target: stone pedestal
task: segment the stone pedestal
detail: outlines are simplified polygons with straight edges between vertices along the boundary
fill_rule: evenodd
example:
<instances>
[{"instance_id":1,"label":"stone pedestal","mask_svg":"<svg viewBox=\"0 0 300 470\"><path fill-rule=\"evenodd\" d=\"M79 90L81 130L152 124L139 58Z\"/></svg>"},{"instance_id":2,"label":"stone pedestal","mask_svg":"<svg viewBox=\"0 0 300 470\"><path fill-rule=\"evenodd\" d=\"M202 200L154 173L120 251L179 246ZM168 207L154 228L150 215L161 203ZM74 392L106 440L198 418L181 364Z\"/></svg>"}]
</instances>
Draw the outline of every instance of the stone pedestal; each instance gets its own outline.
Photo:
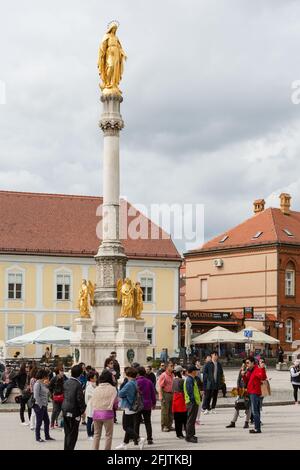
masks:
<instances>
[{"instance_id":1,"label":"stone pedestal","mask_svg":"<svg viewBox=\"0 0 300 470\"><path fill-rule=\"evenodd\" d=\"M118 326L118 332L116 336L116 344L115 348L117 353L118 360L120 364L121 368L128 366L133 362L136 362L142 365L146 365L146 350L150 343L145 338L145 331L144 333L145 324L145 320L137 320L133 318L120 318L117 320ZM134 352L134 356L130 362L127 354L130 349Z\"/></svg>"},{"instance_id":2,"label":"stone pedestal","mask_svg":"<svg viewBox=\"0 0 300 470\"><path fill-rule=\"evenodd\" d=\"M73 334L71 344L72 350L74 354L74 361L76 362L83 362L87 365L94 365L95 361L95 348L94 350L95 342L95 336L92 329L92 325L93 321L92 318L82 318L80 317L75 319L74 323L75 325L75 331ZM75 349L79 350L79 357L78 361L76 358Z\"/></svg>"}]
</instances>

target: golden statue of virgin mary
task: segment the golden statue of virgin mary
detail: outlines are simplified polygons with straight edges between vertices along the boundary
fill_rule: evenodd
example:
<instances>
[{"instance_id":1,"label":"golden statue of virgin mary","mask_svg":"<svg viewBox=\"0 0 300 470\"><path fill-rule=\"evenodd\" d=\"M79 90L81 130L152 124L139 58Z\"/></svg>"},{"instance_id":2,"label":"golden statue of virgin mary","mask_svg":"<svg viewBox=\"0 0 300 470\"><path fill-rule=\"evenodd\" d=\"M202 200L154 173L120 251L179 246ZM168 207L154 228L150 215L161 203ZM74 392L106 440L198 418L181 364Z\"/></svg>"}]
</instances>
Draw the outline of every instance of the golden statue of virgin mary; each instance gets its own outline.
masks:
<instances>
[{"instance_id":1,"label":"golden statue of virgin mary","mask_svg":"<svg viewBox=\"0 0 300 470\"><path fill-rule=\"evenodd\" d=\"M119 84L122 78L123 70L123 63L127 58L127 57L116 34L118 26L117 22L111 22L103 38L99 48L98 61L98 69L102 82L100 87L104 94L122 94L119 88Z\"/></svg>"}]
</instances>

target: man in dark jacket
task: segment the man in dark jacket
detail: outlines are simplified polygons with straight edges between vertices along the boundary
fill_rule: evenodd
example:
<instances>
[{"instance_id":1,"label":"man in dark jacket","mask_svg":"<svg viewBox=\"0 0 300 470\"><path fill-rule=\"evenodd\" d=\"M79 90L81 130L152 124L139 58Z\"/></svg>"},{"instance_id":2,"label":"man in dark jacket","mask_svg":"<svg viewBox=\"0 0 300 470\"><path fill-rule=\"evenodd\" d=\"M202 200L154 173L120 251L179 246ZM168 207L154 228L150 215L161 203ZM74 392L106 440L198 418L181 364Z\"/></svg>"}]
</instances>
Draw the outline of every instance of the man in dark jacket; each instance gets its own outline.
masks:
<instances>
[{"instance_id":1,"label":"man in dark jacket","mask_svg":"<svg viewBox=\"0 0 300 470\"><path fill-rule=\"evenodd\" d=\"M222 365L218 361L218 352L214 351L211 356L212 356L212 361L205 364L203 371L203 388L205 393L205 397L203 405L204 413L208 414L211 409L214 414L217 401L218 394L218 390L222 387L222 383L224 382L224 375ZM212 406L211 403L211 398L212 400Z\"/></svg>"},{"instance_id":2,"label":"man in dark jacket","mask_svg":"<svg viewBox=\"0 0 300 470\"><path fill-rule=\"evenodd\" d=\"M110 355L110 356L113 360L113 367L116 373L115 377L117 381L118 380L119 380L121 375L120 372L120 367L119 363L116 358L117 356L116 352L114 351L112 351Z\"/></svg>"},{"instance_id":3,"label":"man in dark jacket","mask_svg":"<svg viewBox=\"0 0 300 470\"><path fill-rule=\"evenodd\" d=\"M146 369L146 378L148 378L153 384L155 388L156 386L156 377L152 370L152 367L148 365L144 368Z\"/></svg>"},{"instance_id":4,"label":"man in dark jacket","mask_svg":"<svg viewBox=\"0 0 300 470\"><path fill-rule=\"evenodd\" d=\"M64 446L64 450L74 450L78 436L78 432L81 416L84 412L86 407L82 387L79 378L82 373L82 365L74 365L71 370L71 377L64 384L64 400L62 405L62 409L64 418L64 429L65 435Z\"/></svg>"}]
</instances>

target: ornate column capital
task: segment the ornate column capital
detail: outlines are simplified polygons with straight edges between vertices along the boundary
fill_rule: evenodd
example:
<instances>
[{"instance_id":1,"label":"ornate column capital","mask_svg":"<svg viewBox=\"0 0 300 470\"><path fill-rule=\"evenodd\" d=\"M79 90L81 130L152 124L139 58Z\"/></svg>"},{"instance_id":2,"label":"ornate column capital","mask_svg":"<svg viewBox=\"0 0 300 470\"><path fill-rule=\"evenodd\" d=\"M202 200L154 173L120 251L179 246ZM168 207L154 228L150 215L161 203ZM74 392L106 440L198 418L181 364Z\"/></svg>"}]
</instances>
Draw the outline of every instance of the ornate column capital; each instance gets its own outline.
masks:
<instances>
[{"instance_id":1,"label":"ornate column capital","mask_svg":"<svg viewBox=\"0 0 300 470\"><path fill-rule=\"evenodd\" d=\"M124 127L124 122L120 113L120 104L123 100L122 96L114 94L101 94L101 101L103 104L103 113L99 122L99 126L105 135L119 135L119 131Z\"/></svg>"}]
</instances>

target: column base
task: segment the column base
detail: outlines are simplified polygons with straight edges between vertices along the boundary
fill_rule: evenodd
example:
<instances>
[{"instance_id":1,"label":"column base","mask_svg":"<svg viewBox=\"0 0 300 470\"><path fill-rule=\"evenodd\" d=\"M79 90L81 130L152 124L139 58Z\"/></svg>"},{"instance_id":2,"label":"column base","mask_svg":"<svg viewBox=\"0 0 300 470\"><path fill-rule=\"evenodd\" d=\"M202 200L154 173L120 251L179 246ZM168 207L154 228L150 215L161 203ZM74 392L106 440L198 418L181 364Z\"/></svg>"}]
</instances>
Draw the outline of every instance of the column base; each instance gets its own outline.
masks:
<instances>
[{"instance_id":1,"label":"column base","mask_svg":"<svg viewBox=\"0 0 300 470\"><path fill-rule=\"evenodd\" d=\"M75 326L75 331L72 336L71 345L75 363L83 362L87 365L93 365L95 360L95 336L92 329L93 319L91 318L85 318L79 317L74 320Z\"/></svg>"}]
</instances>

